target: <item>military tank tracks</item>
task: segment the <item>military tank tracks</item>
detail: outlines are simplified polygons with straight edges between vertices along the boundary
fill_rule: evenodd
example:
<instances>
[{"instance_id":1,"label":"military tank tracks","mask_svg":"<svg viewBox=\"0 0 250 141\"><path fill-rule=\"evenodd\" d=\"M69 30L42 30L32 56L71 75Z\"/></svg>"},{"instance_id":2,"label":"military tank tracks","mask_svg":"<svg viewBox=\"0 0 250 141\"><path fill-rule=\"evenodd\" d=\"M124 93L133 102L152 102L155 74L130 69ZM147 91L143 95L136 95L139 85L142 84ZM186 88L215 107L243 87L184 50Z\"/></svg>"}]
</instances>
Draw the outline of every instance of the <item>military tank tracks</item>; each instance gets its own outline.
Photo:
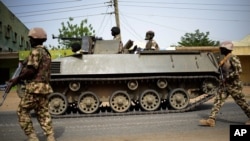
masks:
<instances>
[{"instance_id":1,"label":"military tank tracks","mask_svg":"<svg viewBox=\"0 0 250 141\"><path fill-rule=\"evenodd\" d=\"M51 82L62 83L72 81L117 81L140 80L159 80L159 79L163 80L168 79L166 80L171 80L180 81L187 80L191 82L193 82L189 80L202 80L203 84L202 83L202 88L206 93L199 96L189 100L191 101L187 103L187 106L185 102L184 104L184 108L178 108L179 104L174 108L168 108L170 103L170 106L171 102L164 100L160 102L160 106L156 109L151 110L149 109L147 110L148 107L142 107L141 102L140 104L141 101L134 105L129 107L126 111L122 111L118 108L116 112L114 108L106 107L97 107L96 112L92 113L85 113L79 112L79 108L77 104L78 103L72 103L68 106L67 111L62 114L56 114L56 115L52 113L52 117L55 118L72 118L89 117L112 116L136 115L158 114L177 113L181 113L190 111L195 110L195 108L201 105L214 97L217 91L218 78L215 76L207 75L203 75L201 76L161 76L139 77L132 77L110 78L63 78L65 79L59 78L52 78ZM62 100L58 102L62 103L68 100L64 99L60 99ZM80 96L80 97L84 97L84 94ZM204 81L203 80L208 80L208 82ZM173 100L176 100L175 96ZM213 82L212 84L209 82ZM183 105L179 105L182 107ZM96 104L99 105L99 103Z\"/></svg>"}]
</instances>

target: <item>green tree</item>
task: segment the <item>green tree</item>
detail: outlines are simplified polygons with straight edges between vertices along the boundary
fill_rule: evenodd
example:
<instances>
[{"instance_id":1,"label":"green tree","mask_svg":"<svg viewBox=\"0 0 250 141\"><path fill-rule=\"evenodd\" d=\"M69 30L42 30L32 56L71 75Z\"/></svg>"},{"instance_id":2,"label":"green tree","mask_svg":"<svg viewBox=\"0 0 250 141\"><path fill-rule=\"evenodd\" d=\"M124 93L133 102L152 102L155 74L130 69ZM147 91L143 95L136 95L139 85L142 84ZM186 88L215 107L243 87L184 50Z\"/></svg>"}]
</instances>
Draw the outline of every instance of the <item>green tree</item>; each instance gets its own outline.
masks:
<instances>
[{"instance_id":1,"label":"green tree","mask_svg":"<svg viewBox=\"0 0 250 141\"><path fill-rule=\"evenodd\" d=\"M93 36L95 34L95 30L93 29L92 25L87 23L87 19L82 20L79 25L77 24L73 24L74 19L70 17L69 19L70 20L65 23L63 22L61 23L62 27L62 28L59 29L58 42L60 46L61 44L61 48L68 49L73 42L79 42L80 44L80 41L72 40L65 40L59 39L64 37L69 38L82 38L84 36Z\"/></svg>"},{"instance_id":2,"label":"green tree","mask_svg":"<svg viewBox=\"0 0 250 141\"><path fill-rule=\"evenodd\" d=\"M186 33L185 35L181 37L181 41L177 43L181 46L188 46L186 47L191 46L217 46L219 45L219 41L214 41L209 39L209 37L208 37L210 33L208 32L204 33L199 31L199 29L195 30L195 33Z\"/></svg>"}]
</instances>

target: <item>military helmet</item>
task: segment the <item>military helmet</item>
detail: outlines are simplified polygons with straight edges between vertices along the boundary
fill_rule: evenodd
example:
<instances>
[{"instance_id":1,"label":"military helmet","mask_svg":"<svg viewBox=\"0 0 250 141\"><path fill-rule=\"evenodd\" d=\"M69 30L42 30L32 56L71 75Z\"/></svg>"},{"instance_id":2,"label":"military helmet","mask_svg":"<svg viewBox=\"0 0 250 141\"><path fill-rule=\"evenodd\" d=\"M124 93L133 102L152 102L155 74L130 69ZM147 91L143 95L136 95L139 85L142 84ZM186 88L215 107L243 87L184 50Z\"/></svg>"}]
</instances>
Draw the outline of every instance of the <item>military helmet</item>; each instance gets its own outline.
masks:
<instances>
[{"instance_id":1,"label":"military helmet","mask_svg":"<svg viewBox=\"0 0 250 141\"><path fill-rule=\"evenodd\" d=\"M29 34L28 32L28 37L31 37L35 39L47 39L47 35L43 28L37 27L30 29Z\"/></svg>"},{"instance_id":2,"label":"military helmet","mask_svg":"<svg viewBox=\"0 0 250 141\"><path fill-rule=\"evenodd\" d=\"M120 28L115 26L114 28L113 26L111 30L112 32L113 33L116 35L120 34Z\"/></svg>"},{"instance_id":3,"label":"military helmet","mask_svg":"<svg viewBox=\"0 0 250 141\"><path fill-rule=\"evenodd\" d=\"M224 48L228 50L232 50L231 51L233 50L233 46L234 46L232 42L230 41L225 41L220 44L220 48Z\"/></svg>"},{"instance_id":4,"label":"military helmet","mask_svg":"<svg viewBox=\"0 0 250 141\"><path fill-rule=\"evenodd\" d=\"M155 34L154 32L150 30L151 31L147 31L146 34L145 40L148 40L153 38Z\"/></svg>"}]
</instances>

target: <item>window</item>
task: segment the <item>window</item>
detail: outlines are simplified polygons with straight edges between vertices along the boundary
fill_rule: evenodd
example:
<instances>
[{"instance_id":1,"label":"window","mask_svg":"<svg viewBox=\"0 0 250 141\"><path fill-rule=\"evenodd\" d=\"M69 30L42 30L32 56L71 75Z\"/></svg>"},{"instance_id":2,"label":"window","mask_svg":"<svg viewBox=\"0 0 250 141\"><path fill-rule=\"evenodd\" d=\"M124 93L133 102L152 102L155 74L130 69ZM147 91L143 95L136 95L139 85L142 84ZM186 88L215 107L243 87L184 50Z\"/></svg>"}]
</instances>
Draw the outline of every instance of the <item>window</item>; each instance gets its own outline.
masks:
<instances>
[{"instance_id":1,"label":"window","mask_svg":"<svg viewBox=\"0 0 250 141\"><path fill-rule=\"evenodd\" d=\"M12 37L13 40L13 43L16 43L17 41L17 34L16 31L13 35L13 39Z\"/></svg>"},{"instance_id":2,"label":"window","mask_svg":"<svg viewBox=\"0 0 250 141\"><path fill-rule=\"evenodd\" d=\"M8 39L9 39L12 31L12 27L10 25L6 25L8 26L5 26L5 38Z\"/></svg>"},{"instance_id":3,"label":"window","mask_svg":"<svg viewBox=\"0 0 250 141\"><path fill-rule=\"evenodd\" d=\"M19 46L22 47L24 46L24 37L22 36L20 36L20 42Z\"/></svg>"},{"instance_id":4,"label":"window","mask_svg":"<svg viewBox=\"0 0 250 141\"><path fill-rule=\"evenodd\" d=\"M29 50L30 49L30 45L28 41L26 41L26 49L24 50Z\"/></svg>"},{"instance_id":5,"label":"window","mask_svg":"<svg viewBox=\"0 0 250 141\"><path fill-rule=\"evenodd\" d=\"M1 28L3 28L2 25L2 21L0 21L0 32L1 34L3 29Z\"/></svg>"}]
</instances>

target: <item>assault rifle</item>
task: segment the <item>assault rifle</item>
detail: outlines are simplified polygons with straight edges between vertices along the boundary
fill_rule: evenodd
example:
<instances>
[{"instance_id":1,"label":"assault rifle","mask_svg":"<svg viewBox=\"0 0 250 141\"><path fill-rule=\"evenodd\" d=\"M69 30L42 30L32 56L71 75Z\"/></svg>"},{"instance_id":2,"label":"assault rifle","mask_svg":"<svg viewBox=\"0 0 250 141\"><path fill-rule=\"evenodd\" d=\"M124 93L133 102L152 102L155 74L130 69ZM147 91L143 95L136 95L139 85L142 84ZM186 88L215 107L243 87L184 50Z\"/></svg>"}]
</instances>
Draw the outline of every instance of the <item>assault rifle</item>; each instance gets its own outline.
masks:
<instances>
[{"instance_id":1,"label":"assault rifle","mask_svg":"<svg viewBox=\"0 0 250 141\"><path fill-rule=\"evenodd\" d=\"M223 91L227 90L226 89L225 82L223 81L225 81L222 70L221 66L219 66L220 76L221 82L222 88L223 86Z\"/></svg>"},{"instance_id":2,"label":"assault rifle","mask_svg":"<svg viewBox=\"0 0 250 141\"><path fill-rule=\"evenodd\" d=\"M0 105L1 107L4 102L8 94L13 86L14 86L12 82L7 82L7 85L4 91L4 93L2 97L2 99L0 103ZM19 76L21 72L23 67L22 63L20 63L19 62L18 67L15 71L12 77L12 79L18 77Z\"/></svg>"}]
</instances>

